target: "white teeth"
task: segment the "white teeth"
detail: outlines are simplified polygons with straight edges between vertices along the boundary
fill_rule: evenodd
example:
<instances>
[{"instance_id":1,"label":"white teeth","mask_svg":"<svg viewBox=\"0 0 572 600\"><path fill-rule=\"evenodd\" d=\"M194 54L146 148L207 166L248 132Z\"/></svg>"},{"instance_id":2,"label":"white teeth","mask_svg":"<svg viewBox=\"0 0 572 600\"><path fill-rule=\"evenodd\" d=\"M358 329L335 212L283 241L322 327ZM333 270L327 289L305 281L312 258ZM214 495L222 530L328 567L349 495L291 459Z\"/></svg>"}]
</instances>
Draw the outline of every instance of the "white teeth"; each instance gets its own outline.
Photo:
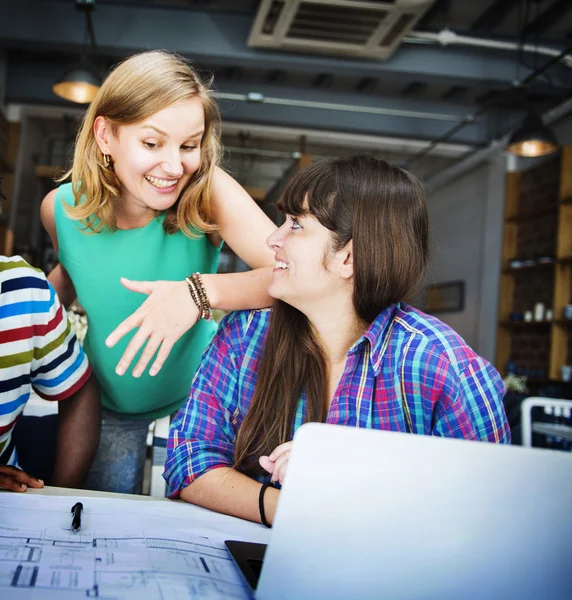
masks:
<instances>
[{"instance_id":1,"label":"white teeth","mask_svg":"<svg viewBox=\"0 0 572 600\"><path fill-rule=\"evenodd\" d=\"M276 261L275 268L286 269L288 268L288 264L284 262L280 261Z\"/></svg>"},{"instance_id":2,"label":"white teeth","mask_svg":"<svg viewBox=\"0 0 572 600\"><path fill-rule=\"evenodd\" d=\"M168 188L176 184L178 180L170 180L158 179L158 178L146 175L145 177L150 183L156 187L161 188Z\"/></svg>"}]
</instances>

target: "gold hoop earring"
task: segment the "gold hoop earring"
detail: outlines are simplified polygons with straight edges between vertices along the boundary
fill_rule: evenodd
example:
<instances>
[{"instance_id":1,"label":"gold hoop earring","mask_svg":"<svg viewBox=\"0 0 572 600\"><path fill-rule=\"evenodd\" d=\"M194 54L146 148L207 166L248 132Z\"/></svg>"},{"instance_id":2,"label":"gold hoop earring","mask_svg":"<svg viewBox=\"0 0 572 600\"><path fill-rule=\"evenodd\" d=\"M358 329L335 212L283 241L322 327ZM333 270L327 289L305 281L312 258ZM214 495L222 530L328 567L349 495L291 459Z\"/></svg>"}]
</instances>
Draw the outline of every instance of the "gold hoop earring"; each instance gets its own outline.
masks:
<instances>
[{"instance_id":1,"label":"gold hoop earring","mask_svg":"<svg viewBox=\"0 0 572 600\"><path fill-rule=\"evenodd\" d=\"M108 169L112 166L113 160L112 162L112 157L108 154L103 154L103 163L105 168Z\"/></svg>"}]
</instances>

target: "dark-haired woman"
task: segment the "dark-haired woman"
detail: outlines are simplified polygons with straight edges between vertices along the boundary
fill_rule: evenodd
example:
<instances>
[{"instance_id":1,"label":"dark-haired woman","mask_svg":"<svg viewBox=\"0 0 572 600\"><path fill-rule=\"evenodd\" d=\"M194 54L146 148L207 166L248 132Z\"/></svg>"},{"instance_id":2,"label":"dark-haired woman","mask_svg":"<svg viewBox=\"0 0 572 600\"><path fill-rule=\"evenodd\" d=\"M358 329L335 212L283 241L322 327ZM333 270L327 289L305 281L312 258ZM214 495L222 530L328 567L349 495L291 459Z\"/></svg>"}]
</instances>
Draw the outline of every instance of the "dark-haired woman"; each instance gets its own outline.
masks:
<instances>
[{"instance_id":1,"label":"dark-haired woman","mask_svg":"<svg viewBox=\"0 0 572 600\"><path fill-rule=\"evenodd\" d=\"M260 522L259 495L263 481L282 482L287 468L291 440L296 429L306 421L505 443L511 438L502 402L504 387L497 372L444 323L403 303L421 281L427 260L428 219L423 191L417 180L405 171L380 159L363 156L316 163L295 176L278 204L287 217L284 224L266 241L275 254L276 264L268 293L277 300L271 310L234 313L226 317L201 362L187 402L172 423L165 474L170 495L214 510ZM266 520L271 524L280 490L271 487L263 494ZM316 456L316 473L321 460Z\"/></svg>"}]
</instances>

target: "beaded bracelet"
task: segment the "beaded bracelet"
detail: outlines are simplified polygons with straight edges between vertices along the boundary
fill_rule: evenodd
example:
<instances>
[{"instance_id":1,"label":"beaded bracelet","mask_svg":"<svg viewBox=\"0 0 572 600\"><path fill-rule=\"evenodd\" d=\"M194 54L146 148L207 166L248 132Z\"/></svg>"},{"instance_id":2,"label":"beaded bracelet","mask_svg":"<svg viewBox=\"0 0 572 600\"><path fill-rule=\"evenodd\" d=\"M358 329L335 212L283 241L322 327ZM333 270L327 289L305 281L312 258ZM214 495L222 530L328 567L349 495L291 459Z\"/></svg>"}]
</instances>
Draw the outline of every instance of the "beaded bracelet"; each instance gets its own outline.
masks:
<instances>
[{"instance_id":1,"label":"beaded bracelet","mask_svg":"<svg viewBox=\"0 0 572 600\"><path fill-rule=\"evenodd\" d=\"M210 310L211 309L210 304L200 273L196 272L186 278L192 298L199 311L199 316L197 320L201 318L208 321L213 319Z\"/></svg>"},{"instance_id":2,"label":"beaded bracelet","mask_svg":"<svg viewBox=\"0 0 572 600\"><path fill-rule=\"evenodd\" d=\"M189 290L192 299L198 310L198 314L196 319L195 324L203 317L203 311L198 292L194 283L188 276L186 280Z\"/></svg>"},{"instance_id":3,"label":"beaded bracelet","mask_svg":"<svg viewBox=\"0 0 572 600\"><path fill-rule=\"evenodd\" d=\"M199 271L191 275L191 280L194 282L199 295L203 311L203 319L208 320L206 321L212 320L211 309L210 303Z\"/></svg>"}]
</instances>

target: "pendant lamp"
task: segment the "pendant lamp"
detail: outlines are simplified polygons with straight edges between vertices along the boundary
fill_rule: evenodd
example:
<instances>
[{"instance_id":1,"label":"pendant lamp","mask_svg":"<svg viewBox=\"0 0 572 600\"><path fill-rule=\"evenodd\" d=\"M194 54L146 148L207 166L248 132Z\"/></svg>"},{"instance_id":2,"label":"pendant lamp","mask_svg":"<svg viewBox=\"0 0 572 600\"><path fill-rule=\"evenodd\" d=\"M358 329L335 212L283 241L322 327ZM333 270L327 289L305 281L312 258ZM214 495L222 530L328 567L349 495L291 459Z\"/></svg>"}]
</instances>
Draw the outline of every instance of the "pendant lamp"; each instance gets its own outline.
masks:
<instances>
[{"instance_id":1,"label":"pendant lamp","mask_svg":"<svg viewBox=\"0 0 572 600\"><path fill-rule=\"evenodd\" d=\"M91 103L98 91L102 81L100 73L94 63L97 55L97 49L95 39L95 35L91 18L91 12L93 8L94 0L76 0L76 8L84 13L87 37L91 48L91 59L87 43L84 46L80 61L69 66L61 77L52 87L53 92L60 97L75 103L84 104Z\"/></svg>"},{"instance_id":2,"label":"pendant lamp","mask_svg":"<svg viewBox=\"0 0 572 600\"><path fill-rule=\"evenodd\" d=\"M541 117L530 111L518 129L514 131L510 137L506 147L507 151L518 156L525 157L540 157L558 151L558 143L554 134L550 128L543 123Z\"/></svg>"}]
</instances>

